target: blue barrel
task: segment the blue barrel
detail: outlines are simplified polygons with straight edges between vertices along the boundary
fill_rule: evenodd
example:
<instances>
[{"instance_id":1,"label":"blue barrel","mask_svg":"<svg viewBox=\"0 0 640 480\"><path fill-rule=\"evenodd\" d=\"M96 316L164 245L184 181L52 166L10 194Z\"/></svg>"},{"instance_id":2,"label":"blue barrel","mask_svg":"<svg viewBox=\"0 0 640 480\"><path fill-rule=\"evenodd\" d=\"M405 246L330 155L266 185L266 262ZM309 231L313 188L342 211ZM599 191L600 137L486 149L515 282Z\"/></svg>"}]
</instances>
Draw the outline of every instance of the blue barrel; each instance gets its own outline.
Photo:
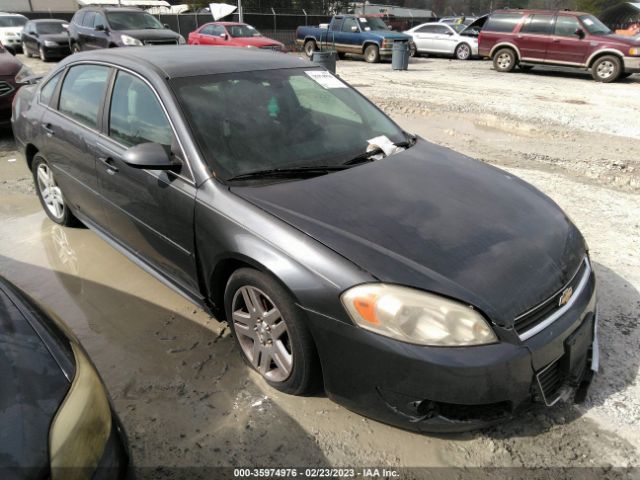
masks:
<instances>
[{"instance_id":1,"label":"blue barrel","mask_svg":"<svg viewBox=\"0 0 640 480\"><path fill-rule=\"evenodd\" d=\"M408 70L409 56L410 56L409 43L401 41L394 41L392 49L392 70Z\"/></svg>"},{"instance_id":2,"label":"blue barrel","mask_svg":"<svg viewBox=\"0 0 640 480\"><path fill-rule=\"evenodd\" d=\"M325 68L332 73L336 72L336 51L314 51L311 61Z\"/></svg>"}]
</instances>

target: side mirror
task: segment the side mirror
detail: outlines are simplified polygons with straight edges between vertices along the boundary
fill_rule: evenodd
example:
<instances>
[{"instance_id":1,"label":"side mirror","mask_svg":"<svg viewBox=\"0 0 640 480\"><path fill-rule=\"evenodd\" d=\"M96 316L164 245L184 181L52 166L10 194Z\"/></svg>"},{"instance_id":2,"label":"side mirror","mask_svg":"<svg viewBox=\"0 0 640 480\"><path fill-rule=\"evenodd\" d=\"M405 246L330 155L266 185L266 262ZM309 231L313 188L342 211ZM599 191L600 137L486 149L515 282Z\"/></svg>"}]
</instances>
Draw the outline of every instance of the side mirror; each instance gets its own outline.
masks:
<instances>
[{"instance_id":1,"label":"side mirror","mask_svg":"<svg viewBox=\"0 0 640 480\"><path fill-rule=\"evenodd\" d=\"M124 152L123 161L133 168L156 170L172 170L179 166L179 163L173 162L166 148L158 143L143 143L138 145L131 147Z\"/></svg>"},{"instance_id":2,"label":"side mirror","mask_svg":"<svg viewBox=\"0 0 640 480\"><path fill-rule=\"evenodd\" d=\"M355 25L351 27L351 32L357 32L359 31L357 25L356 27Z\"/></svg>"},{"instance_id":3,"label":"side mirror","mask_svg":"<svg viewBox=\"0 0 640 480\"><path fill-rule=\"evenodd\" d=\"M220 36L222 39L227 40L228 40L228 36L227 33L221 33Z\"/></svg>"},{"instance_id":4,"label":"side mirror","mask_svg":"<svg viewBox=\"0 0 640 480\"><path fill-rule=\"evenodd\" d=\"M164 28L169 29L170 29L170 25L165 23L164 25L163 23Z\"/></svg>"},{"instance_id":5,"label":"side mirror","mask_svg":"<svg viewBox=\"0 0 640 480\"><path fill-rule=\"evenodd\" d=\"M39 37L39 34L36 32L31 32L31 36L32 35L35 37Z\"/></svg>"},{"instance_id":6,"label":"side mirror","mask_svg":"<svg viewBox=\"0 0 640 480\"><path fill-rule=\"evenodd\" d=\"M97 31L106 31L106 27L102 24L99 24L94 27L94 29Z\"/></svg>"},{"instance_id":7,"label":"side mirror","mask_svg":"<svg viewBox=\"0 0 640 480\"><path fill-rule=\"evenodd\" d=\"M585 37L585 33L583 29L579 28L577 28L574 33L575 33L576 37L577 36L581 39L583 39Z\"/></svg>"}]
</instances>

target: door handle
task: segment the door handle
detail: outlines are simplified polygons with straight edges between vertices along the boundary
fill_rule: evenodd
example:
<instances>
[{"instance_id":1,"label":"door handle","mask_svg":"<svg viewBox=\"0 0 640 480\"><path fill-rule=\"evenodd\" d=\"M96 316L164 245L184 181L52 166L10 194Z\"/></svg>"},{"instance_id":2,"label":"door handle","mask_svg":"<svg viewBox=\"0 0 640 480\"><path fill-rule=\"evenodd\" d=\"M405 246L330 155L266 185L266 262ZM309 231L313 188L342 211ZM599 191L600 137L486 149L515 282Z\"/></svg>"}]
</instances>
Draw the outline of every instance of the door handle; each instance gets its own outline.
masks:
<instances>
[{"instance_id":1,"label":"door handle","mask_svg":"<svg viewBox=\"0 0 640 480\"><path fill-rule=\"evenodd\" d=\"M553 43L559 43L560 41L561 40L557 38L553 38L555 39L552 39Z\"/></svg>"},{"instance_id":2,"label":"door handle","mask_svg":"<svg viewBox=\"0 0 640 480\"><path fill-rule=\"evenodd\" d=\"M46 135L50 137L54 135L54 131L51 129L51 125L52 124L44 122L46 123L42 123L42 128Z\"/></svg>"},{"instance_id":3,"label":"door handle","mask_svg":"<svg viewBox=\"0 0 640 480\"><path fill-rule=\"evenodd\" d=\"M113 159L110 157L98 157L98 160L102 163L107 167L107 172L112 175L118 172L119 170L113 163Z\"/></svg>"}]
</instances>

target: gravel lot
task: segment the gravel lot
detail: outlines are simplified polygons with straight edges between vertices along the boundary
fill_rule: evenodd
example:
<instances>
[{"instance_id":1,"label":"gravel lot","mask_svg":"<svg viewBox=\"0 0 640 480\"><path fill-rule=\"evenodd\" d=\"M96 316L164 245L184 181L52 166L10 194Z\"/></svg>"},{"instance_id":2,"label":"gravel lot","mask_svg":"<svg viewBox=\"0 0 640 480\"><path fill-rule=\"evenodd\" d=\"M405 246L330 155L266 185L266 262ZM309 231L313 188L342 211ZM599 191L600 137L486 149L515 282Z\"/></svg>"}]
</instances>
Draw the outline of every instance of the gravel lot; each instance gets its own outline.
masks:
<instances>
[{"instance_id":1,"label":"gravel lot","mask_svg":"<svg viewBox=\"0 0 640 480\"><path fill-rule=\"evenodd\" d=\"M226 326L212 319L129 262L86 229L60 229L45 218L35 197L28 170L17 161L10 132L0 135L0 272L62 316L81 339L107 383L129 436L135 464L152 478L197 478L194 471L172 469L168 467L219 466L295 466L466 467L462 470L431 470L432 478L534 478L640 478L640 245L640 121L640 74L610 86L594 83L587 74L571 72L498 74L482 61L457 62L444 59L414 59L408 72L392 72L389 64L371 65L352 60L338 62L338 74L396 118L406 129L466 154L496 164L534 184L560 204L582 230L589 243L599 283L602 367L585 404L537 409L505 425L485 431L453 436L426 436L405 432L353 414L322 396L298 398L277 393L244 367ZM569 469L561 471L481 470L472 467L544 467ZM54 65L21 58L42 72ZM426 471L406 471L406 478L424 478Z\"/></svg>"}]
</instances>

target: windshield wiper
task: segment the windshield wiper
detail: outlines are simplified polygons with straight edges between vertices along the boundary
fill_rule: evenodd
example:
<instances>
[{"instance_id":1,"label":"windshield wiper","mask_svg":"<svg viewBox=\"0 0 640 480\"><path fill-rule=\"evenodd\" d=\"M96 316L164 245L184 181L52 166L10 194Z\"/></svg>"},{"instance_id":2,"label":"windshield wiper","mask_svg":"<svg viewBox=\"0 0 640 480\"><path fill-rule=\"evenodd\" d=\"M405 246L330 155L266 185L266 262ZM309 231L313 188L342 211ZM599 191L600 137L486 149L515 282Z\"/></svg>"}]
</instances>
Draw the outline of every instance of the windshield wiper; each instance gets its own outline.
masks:
<instances>
[{"instance_id":1,"label":"windshield wiper","mask_svg":"<svg viewBox=\"0 0 640 480\"><path fill-rule=\"evenodd\" d=\"M338 171L346 169L347 167L340 165L328 165L324 166L311 166L288 168L280 168L260 170L240 174L227 179L227 181L231 181L269 177L287 177L291 178L302 177L307 177L324 174L333 171Z\"/></svg>"}]
</instances>

